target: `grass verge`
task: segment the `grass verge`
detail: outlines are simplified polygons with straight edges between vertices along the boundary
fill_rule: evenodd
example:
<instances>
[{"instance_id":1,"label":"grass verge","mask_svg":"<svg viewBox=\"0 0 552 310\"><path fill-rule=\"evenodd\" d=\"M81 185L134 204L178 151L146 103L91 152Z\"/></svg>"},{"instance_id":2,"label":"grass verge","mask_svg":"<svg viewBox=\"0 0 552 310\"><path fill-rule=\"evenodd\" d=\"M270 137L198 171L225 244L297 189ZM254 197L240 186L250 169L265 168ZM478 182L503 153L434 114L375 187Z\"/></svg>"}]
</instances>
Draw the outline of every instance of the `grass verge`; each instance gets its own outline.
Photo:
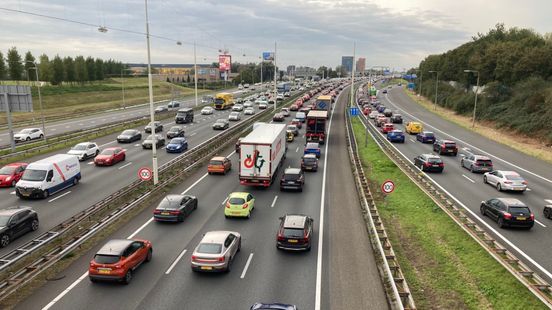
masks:
<instances>
[{"instance_id":1,"label":"grass verge","mask_svg":"<svg viewBox=\"0 0 552 310\"><path fill-rule=\"evenodd\" d=\"M378 147L370 137L367 147L364 143L365 130L359 120L354 119L353 124L364 171L370 181L370 186L386 229L414 298L417 308L422 309L547 309L539 300L470 237L396 166ZM392 179L396 185L395 192L384 197L378 188L387 179Z\"/></svg>"},{"instance_id":2,"label":"grass verge","mask_svg":"<svg viewBox=\"0 0 552 310\"><path fill-rule=\"evenodd\" d=\"M452 110L437 105L436 110L433 103L424 97L419 97L414 93L408 90L404 92L415 102L429 111L466 129L477 133L480 135L499 143L509 146L516 150L531 156L538 158L547 162L552 163L552 148L547 146L542 141L509 131L497 129L495 125L491 122L476 122L476 127L472 128L472 117L461 115Z\"/></svg>"}]
</instances>

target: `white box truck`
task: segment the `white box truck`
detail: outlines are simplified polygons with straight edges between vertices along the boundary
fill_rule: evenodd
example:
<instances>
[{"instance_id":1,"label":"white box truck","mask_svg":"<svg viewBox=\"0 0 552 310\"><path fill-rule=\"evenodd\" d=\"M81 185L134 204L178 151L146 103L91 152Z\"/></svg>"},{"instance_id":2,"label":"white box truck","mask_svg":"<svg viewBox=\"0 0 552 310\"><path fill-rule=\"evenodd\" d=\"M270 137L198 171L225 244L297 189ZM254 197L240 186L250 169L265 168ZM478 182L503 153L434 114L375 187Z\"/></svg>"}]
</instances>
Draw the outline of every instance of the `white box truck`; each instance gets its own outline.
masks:
<instances>
[{"instance_id":1,"label":"white box truck","mask_svg":"<svg viewBox=\"0 0 552 310\"><path fill-rule=\"evenodd\" d=\"M73 155L63 154L57 154L29 164L26 169L21 179L17 182L15 191L17 196L21 198L46 198L51 195L64 189L76 184L80 181L81 177L80 163L77 157Z\"/></svg>"},{"instance_id":2,"label":"white box truck","mask_svg":"<svg viewBox=\"0 0 552 310\"><path fill-rule=\"evenodd\" d=\"M266 123L257 125L254 130L240 141L240 161L239 174L240 184L243 185L269 187L276 176L277 169L282 165L285 158L286 148L286 124L270 124Z\"/></svg>"}]
</instances>

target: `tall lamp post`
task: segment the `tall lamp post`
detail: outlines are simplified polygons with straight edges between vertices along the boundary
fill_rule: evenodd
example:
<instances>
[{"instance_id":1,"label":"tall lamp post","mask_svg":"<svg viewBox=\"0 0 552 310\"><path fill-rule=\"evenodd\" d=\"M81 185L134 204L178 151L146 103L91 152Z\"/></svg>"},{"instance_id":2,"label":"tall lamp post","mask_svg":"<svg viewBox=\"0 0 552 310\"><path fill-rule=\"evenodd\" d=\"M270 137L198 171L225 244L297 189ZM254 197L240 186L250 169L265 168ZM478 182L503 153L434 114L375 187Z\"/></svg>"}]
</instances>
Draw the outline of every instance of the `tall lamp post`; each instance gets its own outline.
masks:
<instances>
[{"instance_id":1,"label":"tall lamp post","mask_svg":"<svg viewBox=\"0 0 552 310\"><path fill-rule=\"evenodd\" d=\"M263 92L263 64L264 60L262 56L259 57L260 61L260 74L261 92Z\"/></svg>"},{"instance_id":2,"label":"tall lamp post","mask_svg":"<svg viewBox=\"0 0 552 310\"><path fill-rule=\"evenodd\" d=\"M351 97L350 101L350 105L351 107L354 106L354 101L355 103L354 96L354 85L355 67L356 49L356 42L354 42L353 49L353 58L352 62L351 79L351 92L350 97Z\"/></svg>"},{"instance_id":3,"label":"tall lamp post","mask_svg":"<svg viewBox=\"0 0 552 310\"><path fill-rule=\"evenodd\" d=\"M480 75L478 70L469 70L467 69L463 71L466 73L477 73L477 84L475 94L475 99L473 113L472 124L472 128L476 127L475 126L476 111L477 105L477 101L479 89L479 81Z\"/></svg>"},{"instance_id":4,"label":"tall lamp post","mask_svg":"<svg viewBox=\"0 0 552 310\"><path fill-rule=\"evenodd\" d=\"M277 44L275 41L274 58L274 91L273 95L274 105L274 111L276 111L277 107L277 87L276 83L277 79L277 73L276 58L276 54Z\"/></svg>"},{"instance_id":5,"label":"tall lamp post","mask_svg":"<svg viewBox=\"0 0 552 310\"><path fill-rule=\"evenodd\" d=\"M42 130L44 135L44 139L47 143L47 137L45 127L45 121L44 117L42 101L41 94L41 88L39 80L38 69L36 62L31 61L26 61L30 63L31 63L35 66L28 69L34 69L35 71L36 80L39 99L40 112L41 116Z\"/></svg>"},{"instance_id":6,"label":"tall lamp post","mask_svg":"<svg viewBox=\"0 0 552 310\"><path fill-rule=\"evenodd\" d=\"M438 85L439 79L439 73L440 72L431 70L432 71L427 71L430 73L436 73L436 77L435 92L434 109L435 110L436 110L437 100Z\"/></svg>"},{"instance_id":7,"label":"tall lamp post","mask_svg":"<svg viewBox=\"0 0 552 310\"><path fill-rule=\"evenodd\" d=\"M154 185L157 185L159 181L158 176L158 167L156 143L157 143L157 136L153 128L155 119L154 116L153 91L152 83L151 62L150 42L149 25L148 13L147 0L145 0L145 12L146 34L147 43L148 77L149 102L150 110L150 120L151 124L153 141L152 142L152 155L153 175L153 179Z\"/></svg>"}]
</instances>

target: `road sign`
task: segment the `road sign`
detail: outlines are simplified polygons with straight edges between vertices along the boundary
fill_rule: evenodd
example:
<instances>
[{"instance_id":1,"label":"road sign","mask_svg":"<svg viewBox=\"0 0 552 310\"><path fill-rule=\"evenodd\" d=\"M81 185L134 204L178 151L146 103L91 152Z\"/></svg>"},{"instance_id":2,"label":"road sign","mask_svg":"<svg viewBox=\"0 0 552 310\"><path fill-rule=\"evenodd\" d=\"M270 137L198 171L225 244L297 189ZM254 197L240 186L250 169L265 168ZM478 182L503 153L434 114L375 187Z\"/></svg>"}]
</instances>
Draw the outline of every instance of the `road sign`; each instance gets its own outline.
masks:
<instances>
[{"instance_id":1,"label":"road sign","mask_svg":"<svg viewBox=\"0 0 552 310\"><path fill-rule=\"evenodd\" d=\"M147 167L143 167L138 170L138 177L144 181L148 181L152 179L153 174L151 169Z\"/></svg>"},{"instance_id":2,"label":"road sign","mask_svg":"<svg viewBox=\"0 0 552 310\"><path fill-rule=\"evenodd\" d=\"M356 107L351 107L350 110L350 115L353 116L358 116L360 113L359 109Z\"/></svg>"},{"instance_id":3,"label":"road sign","mask_svg":"<svg viewBox=\"0 0 552 310\"><path fill-rule=\"evenodd\" d=\"M395 185L391 180L387 180L381 185L381 189L384 193L388 194L394 191L395 187Z\"/></svg>"}]
</instances>

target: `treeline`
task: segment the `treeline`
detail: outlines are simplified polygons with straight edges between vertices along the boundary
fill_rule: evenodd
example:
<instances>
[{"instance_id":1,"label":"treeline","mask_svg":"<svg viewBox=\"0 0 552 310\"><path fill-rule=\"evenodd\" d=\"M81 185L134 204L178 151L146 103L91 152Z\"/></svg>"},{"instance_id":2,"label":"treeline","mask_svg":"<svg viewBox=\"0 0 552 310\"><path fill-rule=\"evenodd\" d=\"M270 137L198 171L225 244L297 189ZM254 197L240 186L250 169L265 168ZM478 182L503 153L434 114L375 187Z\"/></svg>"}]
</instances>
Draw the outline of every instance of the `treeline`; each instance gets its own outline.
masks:
<instances>
[{"instance_id":1,"label":"treeline","mask_svg":"<svg viewBox=\"0 0 552 310\"><path fill-rule=\"evenodd\" d=\"M421 76L423 80L422 94L435 101L435 81L436 73L431 71L438 71L439 77L437 104L454 110L458 113L468 115L473 112L477 73L464 71L471 70L479 72L481 90L478 96L476 119L483 121L492 121L499 127L513 129L518 132L544 139L548 144L552 143L552 34L541 35L532 30L515 28L506 29L503 24L499 24L486 34L480 34L471 41L443 54L427 56L420 64L417 74L419 84Z\"/></svg>"},{"instance_id":2,"label":"treeline","mask_svg":"<svg viewBox=\"0 0 552 310\"><path fill-rule=\"evenodd\" d=\"M15 80L15 81L27 79L34 80L35 76L34 68L36 63L39 75L39 80L49 82L53 85L60 85L62 82L83 84L89 82L103 80L106 76L121 75L121 72L127 67L123 63L110 59L106 61L99 58L86 57L82 56L70 57L70 56L62 58L57 54L52 60L45 54L40 55L37 60L30 51L26 53L23 60L15 46L8 50L6 60L0 51L0 80Z\"/></svg>"}]
</instances>

